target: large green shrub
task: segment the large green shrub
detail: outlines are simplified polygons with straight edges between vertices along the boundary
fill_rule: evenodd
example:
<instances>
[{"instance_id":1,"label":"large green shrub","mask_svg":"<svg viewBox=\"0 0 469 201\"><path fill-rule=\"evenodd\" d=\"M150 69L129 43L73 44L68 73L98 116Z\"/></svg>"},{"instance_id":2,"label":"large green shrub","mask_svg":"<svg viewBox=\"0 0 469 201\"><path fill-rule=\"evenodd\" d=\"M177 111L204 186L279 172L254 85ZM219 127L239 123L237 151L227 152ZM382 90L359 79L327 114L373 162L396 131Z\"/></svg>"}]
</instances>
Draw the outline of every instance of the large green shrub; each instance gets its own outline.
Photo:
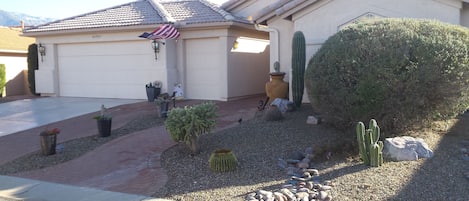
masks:
<instances>
[{"instance_id":1,"label":"large green shrub","mask_svg":"<svg viewBox=\"0 0 469 201\"><path fill-rule=\"evenodd\" d=\"M6 83L6 69L5 64L0 64L0 99L3 95L4 90Z\"/></svg>"},{"instance_id":2,"label":"large green shrub","mask_svg":"<svg viewBox=\"0 0 469 201\"><path fill-rule=\"evenodd\" d=\"M28 48L28 55L27 59L28 67L28 80L30 92L33 94L36 94L35 79L35 73L34 71L38 69L38 55L37 44L30 44Z\"/></svg>"},{"instance_id":3,"label":"large green shrub","mask_svg":"<svg viewBox=\"0 0 469 201\"><path fill-rule=\"evenodd\" d=\"M210 102L206 102L193 106L186 106L183 108L174 108L169 111L168 116L165 122L165 126L169 133L172 139L177 142L183 141L187 144L193 153L198 153L200 149L198 142L198 138L202 135L210 132L212 128L216 125L216 120L214 119L216 116L216 112L218 108L214 103Z\"/></svg>"},{"instance_id":4,"label":"large green shrub","mask_svg":"<svg viewBox=\"0 0 469 201\"><path fill-rule=\"evenodd\" d=\"M388 135L407 129L423 126L433 120L451 118L467 109L469 101L469 30L463 27L430 20L400 19L384 19L364 22L349 26L329 38L315 55L310 59L306 73L306 84L313 107L323 114L326 121L342 128L349 128L357 122L373 118L380 122L383 129Z\"/></svg>"}]
</instances>

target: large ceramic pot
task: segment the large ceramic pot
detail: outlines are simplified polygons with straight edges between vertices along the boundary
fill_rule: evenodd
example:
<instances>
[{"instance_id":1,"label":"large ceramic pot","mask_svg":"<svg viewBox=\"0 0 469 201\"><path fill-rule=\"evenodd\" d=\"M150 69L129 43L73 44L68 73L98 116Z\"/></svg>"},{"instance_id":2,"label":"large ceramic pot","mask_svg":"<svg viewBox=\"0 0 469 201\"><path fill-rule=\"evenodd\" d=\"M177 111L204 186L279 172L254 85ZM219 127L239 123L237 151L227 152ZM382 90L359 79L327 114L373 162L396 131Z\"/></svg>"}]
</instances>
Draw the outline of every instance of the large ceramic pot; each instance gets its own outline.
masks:
<instances>
[{"instance_id":1,"label":"large ceramic pot","mask_svg":"<svg viewBox=\"0 0 469 201\"><path fill-rule=\"evenodd\" d=\"M49 134L45 132L40 133L40 137L41 151L44 156L52 155L56 153L56 148L57 134Z\"/></svg>"},{"instance_id":2,"label":"large ceramic pot","mask_svg":"<svg viewBox=\"0 0 469 201\"><path fill-rule=\"evenodd\" d=\"M272 72L274 73L270 73L271 81L267 83L265 87L267 96L269 97L269 104L274 100L277 98L288 99L289 91L289 86L287 82L283 81L285 74L284 72Z\"/></svg>"}]
</instances>

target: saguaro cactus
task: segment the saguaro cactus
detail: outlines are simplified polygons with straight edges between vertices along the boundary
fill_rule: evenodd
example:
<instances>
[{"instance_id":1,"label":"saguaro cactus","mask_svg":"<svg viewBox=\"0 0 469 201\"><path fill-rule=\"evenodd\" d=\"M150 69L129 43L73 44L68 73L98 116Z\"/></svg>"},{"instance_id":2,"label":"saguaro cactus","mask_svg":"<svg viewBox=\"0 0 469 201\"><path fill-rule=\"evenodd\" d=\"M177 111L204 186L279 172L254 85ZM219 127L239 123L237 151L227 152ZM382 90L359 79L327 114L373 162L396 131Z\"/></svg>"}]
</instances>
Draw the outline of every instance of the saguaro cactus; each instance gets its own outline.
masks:
<instances>
[{"instance_id":1,"label":"saguaro cactus","mask_svg":"<svg viewBox=\"0 0 469 201\"><path fill-rule=\"evenodd\" d=\"M301 106L304 90L304 80L306 56L305 49L305 39L304 34L300 31L294 33L292 44L292 91L293 101L297 107Z\"/></svg>"},{"instance_id":2,"label":"saguaro cactus","mask_svg":"<svg viewBox=\"0 0 469 201\"><path fill-rule=\"evenodd\" d=\"M366 165L370 166L375 167L381 166L383 162L383 158L382 151L384 146L382 141L378 141L380 134L380 129L375 120L371 118L369 125L369 129L365 129L363 122L358 122L356 128L358 145L359 147L359 152L360 156Z\"/></svg>"}]
</instances>

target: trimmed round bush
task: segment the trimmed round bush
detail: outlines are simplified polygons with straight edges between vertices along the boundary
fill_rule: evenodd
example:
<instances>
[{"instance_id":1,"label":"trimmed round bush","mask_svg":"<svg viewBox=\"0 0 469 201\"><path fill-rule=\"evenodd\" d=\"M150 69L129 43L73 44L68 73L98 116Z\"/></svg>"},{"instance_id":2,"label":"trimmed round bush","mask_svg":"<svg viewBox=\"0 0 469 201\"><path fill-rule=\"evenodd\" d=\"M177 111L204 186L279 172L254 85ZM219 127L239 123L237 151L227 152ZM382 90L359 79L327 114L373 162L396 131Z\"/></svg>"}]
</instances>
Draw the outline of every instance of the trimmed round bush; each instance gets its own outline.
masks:
<instances>
[{"instance_id":1,"label":"trimmed round bush","mask_svg":"<svg viewBox=\"0 0 469 201\"><path fill-rule=\"evenodd\" d=\"M339 128L350 128L359 121L366 121L373 118L379 122L385 135L395 134L408 129L420 128L427 125L431 121L451 118L467 109L469 101L469 30L463 27L430 20L404 19L380 19L350 25L329 38L310 60L306 71L305 82L311 102L314 108L323 115L324 120Z\"/></svg>"}]
</instances>

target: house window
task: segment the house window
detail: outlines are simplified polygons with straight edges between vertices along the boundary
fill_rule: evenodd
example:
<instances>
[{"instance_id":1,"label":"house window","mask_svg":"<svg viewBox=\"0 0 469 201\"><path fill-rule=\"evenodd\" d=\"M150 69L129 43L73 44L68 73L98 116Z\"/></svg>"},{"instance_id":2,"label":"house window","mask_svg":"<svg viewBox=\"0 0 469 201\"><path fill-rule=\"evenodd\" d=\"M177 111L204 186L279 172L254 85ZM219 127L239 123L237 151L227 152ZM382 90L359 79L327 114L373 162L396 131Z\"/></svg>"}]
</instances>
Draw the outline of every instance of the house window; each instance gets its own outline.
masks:
<instances>
[{"instance_id":1,"label":"house window","mask_svg":"<svg viewBox=\"0 0 469 201\"><path fill-rule=\"evenodd\" d=\"M238 37L235 41L231 50L231 52L253 53L260 53L265 51L266 47L266 46L270 44L269 40L260 39L254 38L242 37Z\"/></svg>"}]
</instances>

